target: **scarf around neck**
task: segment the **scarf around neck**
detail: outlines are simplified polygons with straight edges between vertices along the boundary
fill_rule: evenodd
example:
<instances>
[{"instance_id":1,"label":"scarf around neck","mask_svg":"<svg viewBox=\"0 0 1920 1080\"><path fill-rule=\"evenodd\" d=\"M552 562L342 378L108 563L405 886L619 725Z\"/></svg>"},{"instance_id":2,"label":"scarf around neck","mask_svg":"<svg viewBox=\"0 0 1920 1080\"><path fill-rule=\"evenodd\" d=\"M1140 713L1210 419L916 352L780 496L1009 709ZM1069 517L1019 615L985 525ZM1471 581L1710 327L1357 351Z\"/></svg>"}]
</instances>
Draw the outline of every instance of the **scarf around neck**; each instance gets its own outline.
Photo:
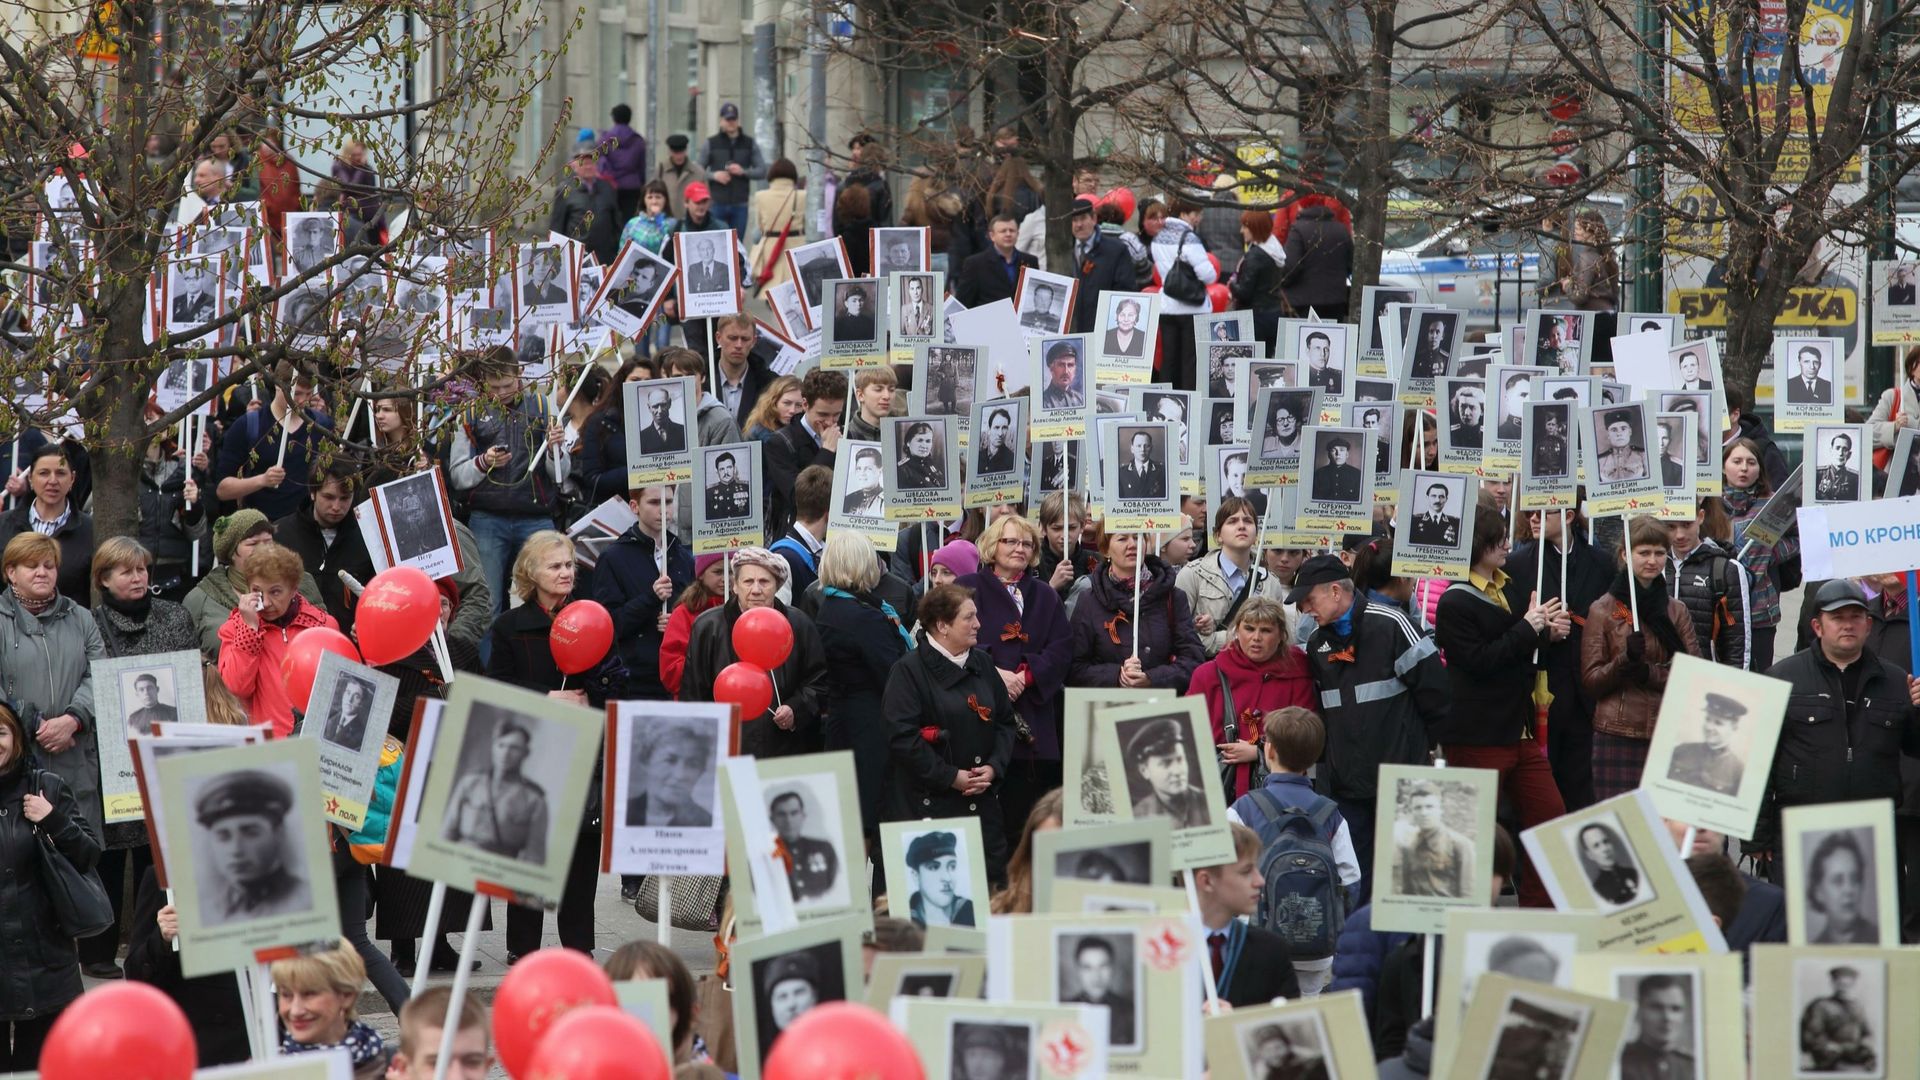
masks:
<instances>
[{"instance_id":1,"label":"scarf around neck","mask_svg":"<svg viewBox=\"0 0 1920 1080\"><path fill-rule=\"evenodd\" d=\"M1669 596L1665 578L1658 576L1647 586L1640 586L1624 566L1617 571L1609 592L1622 606L1629 606L1637 602L1641 627L1655 638L1667 652L1669 658L1688 652L1677 629L1669 616L1667 605ZM1630 599L1626 591L1631 581L1636 595Z\"/></svg>"}]
</instances>

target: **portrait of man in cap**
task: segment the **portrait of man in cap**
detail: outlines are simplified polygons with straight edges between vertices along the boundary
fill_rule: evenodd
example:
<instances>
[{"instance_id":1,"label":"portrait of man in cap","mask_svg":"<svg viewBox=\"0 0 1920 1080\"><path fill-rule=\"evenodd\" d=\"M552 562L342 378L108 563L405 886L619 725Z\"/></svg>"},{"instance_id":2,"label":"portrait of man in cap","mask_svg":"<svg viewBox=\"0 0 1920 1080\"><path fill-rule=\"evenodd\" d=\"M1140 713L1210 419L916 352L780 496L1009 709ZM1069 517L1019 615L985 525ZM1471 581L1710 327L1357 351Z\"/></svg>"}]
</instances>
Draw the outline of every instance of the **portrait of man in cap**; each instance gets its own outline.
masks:
<instances>
[{"instance_id":1,"label":"portrait of man in cap","mask_svg":"<svg viewBox=\"0 0 1920 1080\"><path fill-rule=\"evenodd\" d=\"M297 841L285 825L295 800L291 783L265 770L243 770L215 776L194 797L194 815L200 831L196 839L204 881L210 886L201 899L201 922L208 927L281 915L304 913L313 906L310 884L292 869L301 864Z\"/></svg>"},{"instance_id":2,"label":"portrait of man in cap","mask_svg":"<svg viewBox=\"0 0 1920 1080\"><path fill-rule=\"evenodd\" d=\"M965 894L971 891L966 867L961 860L957 833L941 830L921 834L912 840L906 849L906 862L912 891L909 900L909 917L914 924L925 927L930 925L975 926L974 902Z\"/></svg>"},{"instance_id":3,"label":"portrait of man in cap","mask_svg":"<svg viewBox=\"0 0 1920 1080\"><path fill-rule=\"evenodd\" d=\"M1048 380L1042 391L1042 409L1076 409L1084 407L1085 399L1080 375L1081 359L1079 342L1067 338L1046 344L1044 356Z\"/></svg>"},{"instance_id":4,"label":"portrait of man in cap","mask_svg":"<svg viewBox=\"0 0 1920 1080\"><path fill-rule=\"evenodd\" d=\"M1242 1029L1241 1038L1247 1075L1258 1080L1322 1080L1329 1076L1328 1041L1318 1014L1311 1014L1296 1020L1259 1022Z\"/></svg>"},{"instance_id":5,"label":"portrait of man in cap","mask_svg":"<svg viewBox=\"0 0 1920 1080\"><path fill-rule=\"evenodd\" d=\"M840 942L832 941L752 962L752 980L759 997L756 1004L758 1047L763 1062L780 1033L792 1026L801 1016L818 1005L846 999L840 956Z\"/></svg>"},{"instance_id":6,"label":"portrait of man in cap","mask_svg":"<svg viewBox=\"0 0 1920 1080\"><path fill-rule=\"evenodd\" d=\"M1028 1065L1032 1036L1028 1025L955 1020L952 1026L950 1076L955 1080L1024 1080L1031 1075Z\"/></svg>"},{"instance_id":7,"label":"portrait of man in cap","mask_svg":"<svg viewBox=\"0 0 1920 1080\"><path fill-rule=\"evenodd\" d=\"M1570 454L1566 436L1570 428L1568 417L1570 406L1556 403L1543 403L1535 412L1536 426L1532 449L1532 475L1541 478L1564 478L1570 475Z\"/></svg>"},{"instance_id":8,"label":"portrait of man in cap","mask_svg":"<svg viewBox=\"0 0 1920 1080\"><path fill-rule=\"evenodd\" d=\"M1174 829L1209 826L1212 815L1194 764L1199 760L1192 743L1192 730L1175 717L1149 717L1120 723L1117 729L1127 768L1128 797L1132 799L1134 818L1169 818Z\"/></svg>"},{"instance_id":9,"label":"portrait of man in cap","mask_svg":"<svg viewBox=\"0 0 1920 1080\"><path fill-rule=\"evenodd\" d=\"M1485 881L1474 884L1475 849L1473 839L1446 823L1444 800L1440 784L1424 781L1400 781L1397 794L1398 807L1394 827L1393 892L1402 896L1426 896L1459 899L1469 897L1471 889L1486 889Z\"/></svg>"},{"instance_id":10,"label":"portrait of man in cap","mask_svg":"<svg viewBox=\"0 0 1920 1080\"><path fill-rule=\"evenodd\" d=\"M1636 409L1621 408L1596 412L1594 421L1596 446L1603 447L1597 456L1600 481L1610 483L1625 482L1644 479L1650 475L1648 458L1641 441L1639 427L1640 413Z\"/></svg>"},{"instance_id":11,"label":"portrait of man in cap","mask_svg":"<svg viewBox=\"0 0 1920 1080\"><path fill-rule=\"evenodd\" d=\"M1799 1015L1797 1076L1878 1075L1881 1067L1880 1044L1884 998L1861 987L1863 971L1873 975L1879 991L1884 991L1884 961L1868 960L1831 965L1822 958L1807 958L1796 961L1795 990L1803 992L1824 974L1827 992L1806 1002Z\"/></svg>"},{"instance_id":12,"label":"portrait of man in cap","mask_svg":"<svg viewBox=\"0 0 1920 1080\"><path fill-rule=\"evenodd\" d=\"M841 856L834 844L828 840L807 834L812 794L811 790L788 783L775 788L768 802L769 819L775 833L791 857L789 880L792 898L798 907L818 906L830 902L841 891Z\"/></svg>"},{"instance_id":13,"label":"portrait of man in cap","mask_svg":"<svg viewBox=\"0 0 1920 1080\"><path fill-rule=\"evenodd\" d=\"M1729 796L1737 795L1744 775L1746 745L1741 733L1742 721L1749 709L1740 702L1722 693L1709 692L1704 695L1700 740L1676 744L1668 766L1668 780Z\"/></svg>"},{"instance_id":14,"label":"portrait of man in cap","mask_svg":"<svg viewBox=\"0 0 1920 1080\"><path fill-rule=\"evenodd\" d=\"M1084 1004L1105 1005L1110 1009L1109 1046L1115 1049L1129 1049L1138 1046L1140 1022L1135 987L1136 942L1131 931L1089 934L1062 931L1056 934L1057 1000L1064 1004Z\"/></svg>"},{"instance_id":15,"label":"portrait of man in cap","mask_svg":"<svg viewBox=\"0 0 1920 1080\"><path fill-rule=\"evenodd\" d=\"M1054 310L1056 300L1054 284L1040 280L1032 285L1021 307L1019 322L1023 328L1039 330L1045 332L1058 332L1059 320Z\"/></svg>"},{"instance_id":16,"label":"portrait of man in cap","mask_svg":"<svg viewBox=\"0 0 1920 1080\"><path fill-rule=\"evenodd\" d=\"M1699 1053L1696 1023L1697 976L1690 972L1658 972L1637 977L1622 974L1616 999L1635 1002L1630 1040L1622 1048L1619 1061L1620 1080L1675 1080L1699 1077Z\"/></svg>"},{"instance_id":17,"label":"portrait of man in cap","mask_svg":"<svg viewBox=\"0 0 1920 1080\"><path fill-rule=\"evenodd\" d=\"M178 720L176 707L165 700L173 694L172 674L170 670L153 671L147 670L130 673L132 695L128 699L134 706L127 715L126 722L130 731L149 732L153 723L169 723ZM166 683L164 693L161 683L164 676ZM130 676L122 675L123 682Z\"/></svg>"},{"instance_id":18,"label":"portrait of man in cap","mask_svg":"<svg viewBox=\"0 0 1920 1080\"><path fill-rule=\"evenodd\" d=\"M522 772L534 745L532 718L480 702L473 706L460 758L467 770L455 780L444 819L443 838L449 842L469 844L494 854L534 864L545 864L550 823L546 791ZM472 749L472 744L486 739L484 756Z\"/></svg>"},{"instance_id":19,"label":"portrait of man in cap","mask_svg":"<svg viewBox=\"0 0 1920 1080\"><path fill-rule=\"evenodd\" d=\"M1312 497L1315 501L1357 503L1362 499L1363 481L1361 470L1350 462L1354 447L1354 438L1346 433L1323 433L1318 434L1317 463L1313 471Z\"/></svg>"},{"instance_id":20,"label":"portrait of man in cap","mask_svg":"<svg viewBox=\"0 0 1920 1080\"><path fill-rule=\"evenodd\" d=\"M293 240L288 249L288 259L291 269L298 274L314 269L337 251L337 235L333 214L317 214L305 216L292 228Z\"/></svg>"},{"instance_id":21,"label":"portrait of man in cap","mask_svg":"<svg viewBox=\"0 0 1920 1080\"><path fill-rule=\"evenodd\" d=\"M877 326L872 298L867 286L850 282L839 282L834 285L835 312L834 325L835 341L844 343L871 342L877 340Z\"/></svg>"}]
</instances>

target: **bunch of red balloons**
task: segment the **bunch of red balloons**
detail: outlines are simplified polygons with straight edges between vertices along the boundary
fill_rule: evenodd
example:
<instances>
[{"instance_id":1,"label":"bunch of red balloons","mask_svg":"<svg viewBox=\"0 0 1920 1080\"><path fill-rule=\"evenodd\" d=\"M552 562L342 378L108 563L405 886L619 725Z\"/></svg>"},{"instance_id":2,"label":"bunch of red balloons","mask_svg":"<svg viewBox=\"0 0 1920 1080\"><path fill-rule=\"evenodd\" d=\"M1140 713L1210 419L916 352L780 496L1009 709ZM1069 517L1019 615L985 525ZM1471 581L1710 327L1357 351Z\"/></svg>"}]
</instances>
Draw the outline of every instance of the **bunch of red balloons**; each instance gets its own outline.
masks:
<instances>
[{"instance_id":1,"label":"bunch of red balloons","mask_svg":"<svg viewBox=\"0 0 1920 1080\"><path fill-rule=\"evenodd\" d=\"M774 687L770 672L781 666L791 653L794 639L791 625L781 612L769 606L744 611L733 626L731 638L734 653L739 659L719 672L714 684L713 701L738 705L743 720L756 718L767 712L773 703Z\"/></svg>"}]
</instances>

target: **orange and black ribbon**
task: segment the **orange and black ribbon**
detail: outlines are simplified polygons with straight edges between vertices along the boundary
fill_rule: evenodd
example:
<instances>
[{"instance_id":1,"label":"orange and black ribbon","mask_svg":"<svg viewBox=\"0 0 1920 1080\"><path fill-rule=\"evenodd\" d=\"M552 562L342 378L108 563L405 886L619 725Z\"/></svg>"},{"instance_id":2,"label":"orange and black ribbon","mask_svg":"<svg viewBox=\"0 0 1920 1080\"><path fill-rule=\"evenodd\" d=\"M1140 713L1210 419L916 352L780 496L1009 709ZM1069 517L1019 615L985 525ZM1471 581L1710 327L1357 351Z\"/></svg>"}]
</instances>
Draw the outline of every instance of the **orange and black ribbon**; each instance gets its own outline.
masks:
<instances>
[{"instance_id":1,"label":"orange and black ribbon","mask_svg":"<svg viewBox=\"0 0 1920 1080\"><path fill-rule=\"evenodd\" d=\"M1129 621L1125 611L1115 613L1113 618L1107 621L1104 625L1113 644L1118 645L1122 643L1122 639L1119 628L1119 624Z\"/></svg>"},{"instance_id":2,"label":"orange and black ribbon","mask_svg":"<svg viewBox=\"0 0 1920 1080\"><path fill-rule=\"evenodd\" d=\"M1003 626L1000 639L1002 642L1015 641L1026 643L1030 641L1029 636L1022 628L1021 622L1017 620Z\"/></svg>"}]
</instances>

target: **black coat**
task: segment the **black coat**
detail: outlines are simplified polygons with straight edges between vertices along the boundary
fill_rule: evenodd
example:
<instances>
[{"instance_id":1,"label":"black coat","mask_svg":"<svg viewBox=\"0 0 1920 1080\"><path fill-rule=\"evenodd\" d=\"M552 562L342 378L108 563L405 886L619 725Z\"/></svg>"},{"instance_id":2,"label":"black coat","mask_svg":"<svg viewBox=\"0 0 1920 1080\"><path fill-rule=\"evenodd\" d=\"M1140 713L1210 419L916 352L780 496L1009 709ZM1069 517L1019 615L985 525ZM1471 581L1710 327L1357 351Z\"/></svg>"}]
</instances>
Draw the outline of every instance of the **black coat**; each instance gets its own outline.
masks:
<instances>
[{"instance_id":1,"label":"black coat","mask_svg":"<svg viewBox=\"0 0 1920 1080\"><path fill-rule=\"evenodd\" d=\"M884 712L888 724L898 800L888 818L895 820L973 816L980 818L989 879L1002 881L1008 852L998 798L1012 755L1016 733L1013 706L990 657L978 649L970 650L964 666L955 665L923 641L895 664L885 687ZM980 796L964 796L951 786L961 770L985 765L993 767L992 785ZM927 740L922 729L935 729L935 739Z\"/></svg>"},{"instance_id":2,"label":"black coat","mask_svg":"<svg viewBox=\"0 0 1920 1080\"><path fill-rule=\"evenodd\" d=\"M823 448L797 417L767 439L763 453L768 503L766 526L767 535L778 537L785 534L794 523L795 515L792 493L799 473L809 466L818 464L833 469L836 453Z\"/></svg>"},{"instance_id":3,"label":"black coat","mask_svg":"<svg viewBox=\"0 0 1920 1080\"><path fill-rule=\"evenodd\" d=\"M894 665L907 651L897 625L882 612L876 599L821 595L815 620L820 633L827 669L823 744L827 751L852 750L862 816L869 831L877 831L886 799L890 730L882 711L882 700Z\"/></svg>"},{"instance_id":4,"label":"black coat","mask_svg":"<svg viewBox=\"0 0 1920 1080\"><path fill-rule=\"evenodd\" d=\"M1116 582L1104 565L1090 577L1088 588L1072 603L1069 624L1073 655L1066 685L1078 687L1118 688L1122 665L1132 654L1133 590ZM1206 659L1205 649L1193 626L1192 612L1184 595L1174 587L1175 573L1155 556L1148 556L1143 567L1153 576L1143 583L1140 605L1139 656L1143 668L1153 687L1181 694L1190 686L1192 675Z\"/></svg>"},{"instance_id":5,"label":"black coat","mask_svg":"<svg viewBox=\"0 0 1920 1080\"><path fill-rule=\"evenodd\" d=\"M795 717L792 729L783 730L771 720L772 707L760 716L742 718L739 754L767 758L809 753L821 748L819 717L827 692L827 670L820 635L809 616L775 601L773 608L785 614L793 630L794 644L786 661L772 673L780 703L791 708ZM711 701L714 682L719 673L737 660L731 640L733 626L742 612L737 598L699 614L691 630L680 694L681 701Z\"/></svg>"},{"instance_id":6,"label":"black coat","mask_svg":"<svg viewBox=\"0 0 1920 1080\"><path fill-rule=\"evenodd\" d=\"M1287 262L1281 273L1280 285L1285 298L1295 311L1304 313L1309 307L1344 309L1349 297L1348 278L1353 260L1353 242L1351 232L1335 218L1327 207L1315 205L1302 210L1291 226L1284 247Z\"/></svg>"},{"instance_id":7,"label":"black coat","mask_svg":"<svg viewBox=\"0 0 1920 1080\"><path fill-rule=\"evenodd\" d=\"M659 678L659 653L663 635L658 628L661 611L691 584L694 577L694 559L687 546L669 532L666 573L673 583L668 602L660 600L653 587L661 572L657 558L657 539L635 525L602 552L593 576L593 596L612 616L616 647L628 672L624 697L657 700L670 698Z\"/></svg>"},{"instance_id":8,"label":"black coat","mask_svg":"<svg viewBox=\"0 0 1920 1080\"><path fill-rule=\"evenodd\" d=\"M54 805L51 813L38 827L79 871L93 870L102 848L66 784L57 775L26 764L0 777L0 840L0 956L0 1022L52 1016L83 992L75 941L63 935L56 922L51 900L40 886L38 840L20 808L31 784Z\"/></svg>"},{"instance_id":9,"label":"black coat","mask_svg":"<svg viewBox=\"0 0 1920 1080\"><path fill-rule=\"evenodd\" d=\"M1007 263L995 248L989 247L968 257L951 278L951 292L968 308L984 306L1014 296L1014 286L1018 273L1010 280L1005 270ZM1038 261L1033 256L1016 250L1013 257L1019 267L1038 269Z\"/></svg>"},{"instance_id":10,"label":"black coat","mask_svg":"<svg viewBox=\"0 0 1920 1080\"><path fill-rule=\"evenodd\" d=\"M375 568L358 525L351 515L337 528L333 543L329 545L313 514L313 506L310 498L302 509L274 523L275 541L300 555L307 571L313 575L328 613L339 623L341 632L351 634L355 607L348 602L348 591L338 575L342 569L364 585L375 575Z\"/></svg>"},{"instance_id":11,"label":"black coat","mask_svg":"<svg viewBox=\"0 0 1920 1080\"><path fill-rule=\"evenodd\" d=\"M1120 241L1096 230L1086 257L1074 269L1074 276L1078 282L1072 321L1069 328L1071 333L1091 333L1096 327L1100 292L1105 291L1127 292L1136 290L1138 286L1130 253Z\"/></svg>"},{"instance_id":12,"label":"black coat","mask_svg":"<svg viewBox=\"0 0 1920 1080\"><path fill-rule=\"evenodd\" d=\"M1898 810L1902 795L1900 753L1920 754L1920 714L1910 704L1904 671L1868 651L1855 663L1867 665L1851 708L1844 696L1842 674L1817 644L1775 663L1766 674L1789 683L1790 695L1757 831L1756 846L1777 838L1778 813L1788 806L1888 798Z\"/></svg>"},{"instance_id":13,"label":"black coat","mask_svg":"<svg viewBox=\"0 0 1920 1080\"><path fill-rule=\"evenodd\" d=\"M1274 932L1257 927L1245 926L1245 935L1237 961L1233 964L1229 980L1218 988L1221 998L1235 1008L1264 1006L1277 997L1293 1000L1300 996L1297 978L1285 939ZM1209 947L1204 933L1200 942L1203 956Z\"/></svg>"},{"instance_id":14,"label":"black coat","mask_svg":"<svg viewBox=\"0 0 1920 1080\"><path fill-rule=\"evenodd\" d=\"M1236 274L1229 285L1234 308L1256 311L1278 311L1282 306L1281 283L1282 269L1265 248L1255 245L1247 248Z\"/></svg>"},{"instance_id":15,"label":"black coat","mask_svg":"<svg viewBox=\"0 0 1920 1080\"><path fill-rule=\"evenodd\" d=\"M60 562L57 584L58 592L83 607L92 607L91 568L94 552L94 530L92 517L79 509L80 504L69 497L69 519L52 535L60 547ZM33 501L30 495L24 497L13 509L0 516L0 547L20 533L32 531L29 518Z\"/></svg>"},{"instance_id":16,"label":"black coat","mask_svg":"<svg viewBox=\"0 0 1920 1080\"><path fill-rule=\"evenodd\" d=\"M585 689L592 707L599 708L610 698L618 698L624 694L624 670L616 648L597 667L579 675L567 676L562 673L552 655L550 640L553 618L535 602L527 602L503 612L496 618L490 632L491 644L486 670L488 677L542 693L561 689L564 680L567 689Z\"/></svg>"},{"instance_id":17,"label":"black coat","mask_svg":"<svg viewBox=\"0 0 1920 1080\"><path fill-rule=\"evenodd\" d=\"M167 900L151 868L147 868L138 884L135 902L127 916L128 950L125 965L126 977L158 988L177 1004L184 1013L195 1036L200 1068L247 1061L250 1056L249 1038L238 984L232 972L188 979L182 974L180 955L160 933L155 919Z\"/></svg>"},{"instance_id":18,"label":"black coat","mask_svg":"<svg viewBox=\"0 0 1920 1080\"><path fill-rule=\"evenodd\" d=\"M1516 744L1531 726L1534 712L1531 696L1535 679L1534 652L1551 641L1548 630L1536 631L1524 618L1525 605L1512 605L1505 611L1471 585L1457 582L1441 595L1435 618L1435 641L1446 657L1447 678L1453 706L1446 720L1429 727L1429 736L1444 745L1501 746Z\"/></svg>"},{"instance_id":19,"label":"black coat","mask_svg":"<svg viewBox=\"0 0 1920 1080\"><path fill-rule=\"evenodd\" d=\"M616 404L594 412L583 425L577 453L577 476L585 501L595 507L609 498L624 497L628 490L627 448L625 441L624 409Z\"/></svg>"}]
</instances>

